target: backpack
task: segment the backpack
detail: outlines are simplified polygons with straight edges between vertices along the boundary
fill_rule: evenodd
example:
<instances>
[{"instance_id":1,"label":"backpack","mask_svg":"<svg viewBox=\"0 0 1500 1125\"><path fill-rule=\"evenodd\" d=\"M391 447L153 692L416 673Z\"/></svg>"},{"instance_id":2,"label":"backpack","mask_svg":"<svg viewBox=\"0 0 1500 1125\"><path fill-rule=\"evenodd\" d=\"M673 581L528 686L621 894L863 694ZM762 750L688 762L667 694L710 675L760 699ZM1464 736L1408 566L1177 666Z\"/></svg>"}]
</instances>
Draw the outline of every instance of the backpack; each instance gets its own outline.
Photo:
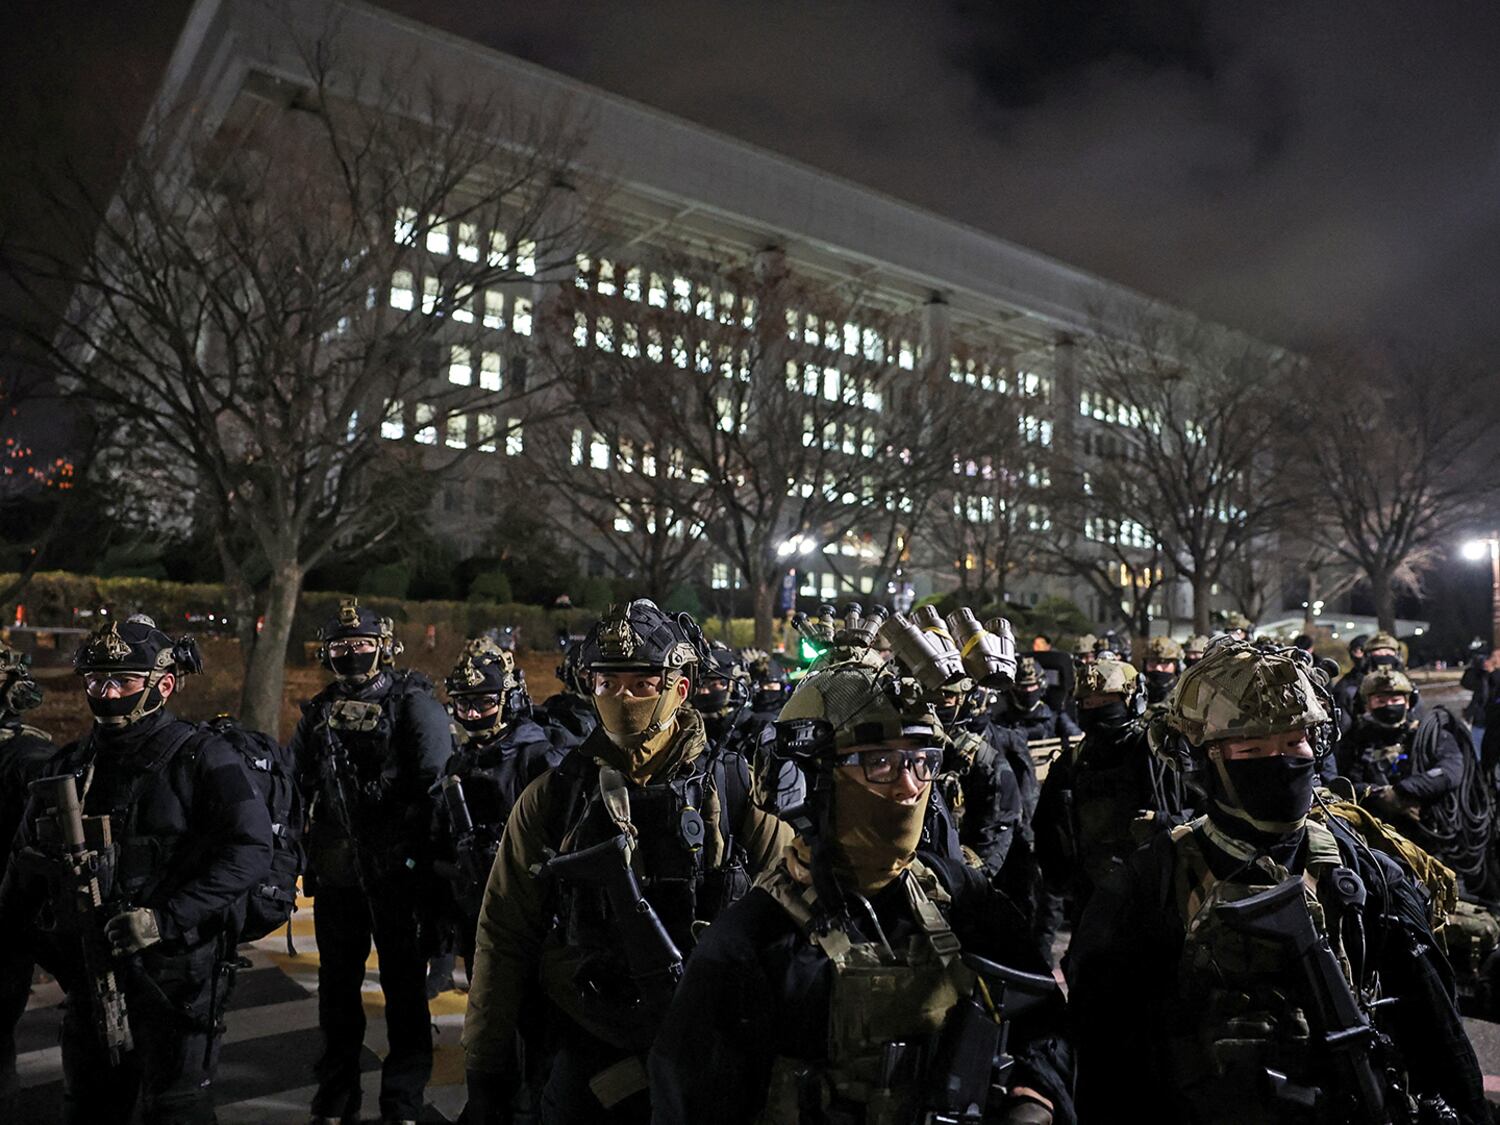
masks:
<instances>
[{"instance_id":1,"label":"backpack","mask_svg":"<svg viewBox=\"0 0 1500 1125\"><path fill-rule=\"evenodd\" d=\"M242 756L253 784L263 799L272 823L273 847L271 870L267 878L248 892L245 919L238 938L240 943L259 940L289 922L296 907L296 883L305 867L305 852L302 837L307 805L295 779L295 765L290 752L269 735L243 727L234 717L223 713L199 728L223 740ZM288 945L292 939L288 929Z\"/></svg>"}]
</instances>

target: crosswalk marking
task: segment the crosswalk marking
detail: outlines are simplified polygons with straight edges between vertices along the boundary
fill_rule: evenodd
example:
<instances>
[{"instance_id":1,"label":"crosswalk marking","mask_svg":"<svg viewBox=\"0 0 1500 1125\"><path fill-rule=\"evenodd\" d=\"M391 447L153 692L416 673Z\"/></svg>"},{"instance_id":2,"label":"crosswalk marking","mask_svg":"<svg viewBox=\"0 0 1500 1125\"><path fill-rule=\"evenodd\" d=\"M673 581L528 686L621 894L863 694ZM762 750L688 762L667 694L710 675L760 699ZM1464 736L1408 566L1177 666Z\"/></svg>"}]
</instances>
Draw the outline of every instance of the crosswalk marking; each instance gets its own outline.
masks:
<instances>
[{"instance_id":1,"label":"crosswalk marking","mask_svg":"<svg viewBox=\"0 0 1500 1125\"><path fill-rule=\"evenodd\" d=\"M287 956L285 928L240 950L252 965L241 973L226 1018L227 1028L215 1083L217 1115L223 1125L304 1125L314 1091L312 1065L320 1046L316 995L318 959L314 902L300 897L292 926L297 955ZM17 1033L19 1097L17 1120L38 1123L60 1120L62 1067L57 1035L61 1020L62 991L52 982L36 985ZM455 1122L465 1102L463 1054L460 1043L466 996L448 991L430 1002L434 1042L433 1076L426 1093L423 1123ZM365 1113L374 1114L379 1092L379 1061L387 1051L383 997L378 984L378 954L371 952L361 995L368 1019L362 1064Z\"/></svg>"}]
</instances>

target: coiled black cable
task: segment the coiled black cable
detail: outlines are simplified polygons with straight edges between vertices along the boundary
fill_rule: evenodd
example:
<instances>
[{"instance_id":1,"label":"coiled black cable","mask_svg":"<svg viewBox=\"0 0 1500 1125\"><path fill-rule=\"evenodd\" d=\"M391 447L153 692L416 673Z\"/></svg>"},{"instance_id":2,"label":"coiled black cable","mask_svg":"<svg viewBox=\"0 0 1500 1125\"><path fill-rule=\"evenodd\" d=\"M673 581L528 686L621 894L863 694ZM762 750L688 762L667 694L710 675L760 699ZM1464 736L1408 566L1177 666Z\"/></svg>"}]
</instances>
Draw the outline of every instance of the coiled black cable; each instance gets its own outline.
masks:
<instances>
[{"instance_id":1,"label":"coiled black cable","mask_svg":"<svg viewBox=\"0 0 1500 1125\"><path fill-rule=\"evenodd\" d=\"M1419 775L1437 766L1441 739L1445 732L1455 738L1462 755L1463 771L1457 787L1424 808L1424 828L1432 838L1434 852L1463 878L1466 891L1488 897L1489 856L1495 800L1494 792L1477 758L1469 730L1445 709L1436 707L1418 725L1409 750L1412 776Z\"/></svg>"}]
</instances>

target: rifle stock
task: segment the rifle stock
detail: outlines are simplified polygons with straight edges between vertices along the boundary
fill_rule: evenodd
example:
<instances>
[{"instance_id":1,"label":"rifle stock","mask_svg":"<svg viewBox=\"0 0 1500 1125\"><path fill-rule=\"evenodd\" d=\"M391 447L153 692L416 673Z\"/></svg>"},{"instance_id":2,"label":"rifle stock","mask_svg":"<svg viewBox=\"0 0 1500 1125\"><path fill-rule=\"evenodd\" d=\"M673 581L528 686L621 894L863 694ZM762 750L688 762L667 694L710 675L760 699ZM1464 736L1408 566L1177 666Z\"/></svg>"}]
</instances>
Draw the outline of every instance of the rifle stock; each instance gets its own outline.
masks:
<instances>
[{"instance_id":1,"label":"rifle stock","mask_svg":"<svg viewBox=\"0 0 1500 1125\"><path fill-rule=\"evenodd\" d=\"M38 779L29 788L41 810L37 822L40 841L58 847L63 857L61 893L56 896L58 924L80 940L96 1028L113 1066L134 1047L125 998L119 987L104 932L104 904L98 871L110 862L111 842L108 817L84 817L75 778L72 774Z\"/></svg>"}]
</instances>

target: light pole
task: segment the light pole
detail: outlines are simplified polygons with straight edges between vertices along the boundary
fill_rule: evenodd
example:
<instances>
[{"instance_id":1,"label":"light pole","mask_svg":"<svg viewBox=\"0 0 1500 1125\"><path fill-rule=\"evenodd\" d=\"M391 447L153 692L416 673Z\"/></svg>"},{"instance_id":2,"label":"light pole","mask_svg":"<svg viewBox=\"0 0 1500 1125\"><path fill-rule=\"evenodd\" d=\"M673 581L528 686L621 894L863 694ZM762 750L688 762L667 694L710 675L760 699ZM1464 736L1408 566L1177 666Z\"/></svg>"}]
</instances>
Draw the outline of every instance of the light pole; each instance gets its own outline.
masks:
<instances>
[{"instance_id":1,"label":"light pole","mask_svg":"<svg viewBox=\"0 0 1500 1125\"><path fill-rule=\"evenodd\" d=\"M1471 561L1478 561L1488 554L1492 568L1492 589L1491 593L1492 625L1492 651L1500 648L1500 532L1492 532L1487 536L1471 540L1464 544L1462 552L1465 558Z\"/></svg>"}]
</instances>

